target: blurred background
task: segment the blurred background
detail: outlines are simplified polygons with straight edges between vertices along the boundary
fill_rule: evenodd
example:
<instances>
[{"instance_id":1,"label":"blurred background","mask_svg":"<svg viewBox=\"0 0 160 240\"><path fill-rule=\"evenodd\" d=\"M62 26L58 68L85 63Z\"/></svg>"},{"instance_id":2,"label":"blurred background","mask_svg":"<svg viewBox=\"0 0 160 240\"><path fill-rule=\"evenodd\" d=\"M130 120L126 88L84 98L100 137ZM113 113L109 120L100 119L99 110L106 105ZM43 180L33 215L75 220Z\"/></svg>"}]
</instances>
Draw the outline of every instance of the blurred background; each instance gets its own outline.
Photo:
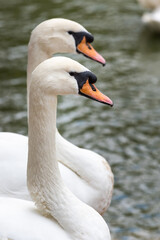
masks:
<instances>
[{"instance_id":1,"label":"blurred background","mask_svg":"<svg viewBox=\"0 0 160 240\"><path fill-rule=\"evenodd\" d=\"M141 19L144 9L134 0L100 0L95 3L91 0L83 0L79 1L53 0L24 1L18 0L0 0L1 11L0 16L0 30L1 34L0 41L0 131L9 131L27 135L26 84L27 46L32 29L38 24L44 20L56 17L61 17L71 19L80 23L95 36L93 45L103 56L108 64L104 67L80 55L69 55L87 67L97 75L98 79L97 86L114 101L114 108L86 99L75 96L59 97L58 112L58 127L61 134L73 143L81 147L93 150L104 156L110 164L115 177L115 184L112 202L109 210L105 213L104 217L110 228L113 239L120 240L150 239L155 240L160 239L160 112L160 35L154 33L142 25Z\"/></svg>"}]
</instances>

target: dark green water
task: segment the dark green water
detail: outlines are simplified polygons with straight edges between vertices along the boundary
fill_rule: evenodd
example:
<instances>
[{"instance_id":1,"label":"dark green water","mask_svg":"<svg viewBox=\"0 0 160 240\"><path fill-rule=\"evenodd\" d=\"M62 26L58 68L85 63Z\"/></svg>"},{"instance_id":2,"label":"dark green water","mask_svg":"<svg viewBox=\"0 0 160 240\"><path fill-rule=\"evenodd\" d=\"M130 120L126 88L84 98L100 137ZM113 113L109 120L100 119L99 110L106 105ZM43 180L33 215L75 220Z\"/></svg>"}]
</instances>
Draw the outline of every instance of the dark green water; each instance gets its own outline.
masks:
<instances>
[{"instance_id":1,"label":"dark green water","mask_svg":"<svg viewBox=\"0 0 160 240\"><path fill-rule=\"evenodd\" d=\"M160 135L160 36L154 35L143 29L141 21L142 10L135 0L107 0L100 0L95 3L90 0L73 1L57 0L22 1L18 0L0 0L0 76L0 131L7 131L27 134L26 105L26 79L27 45L31 30L38 24L47 19L55 17L62 17L74 20L80 23L93 33L95 38L94 47L107 59L107 66L103 68L98 64L80 56L72 56L77 60L97 74L99 81L96 85L115 102L114 109L86 99L74 96L59 98L58 125L61 133L76 145L94 150L101 154L109 161L115 176L115 187L111 205L104 217L109 225L113 238L117 240L133 240L137 239L146 240L155 240L160 239Z\"/></svg>"}]
</instances>

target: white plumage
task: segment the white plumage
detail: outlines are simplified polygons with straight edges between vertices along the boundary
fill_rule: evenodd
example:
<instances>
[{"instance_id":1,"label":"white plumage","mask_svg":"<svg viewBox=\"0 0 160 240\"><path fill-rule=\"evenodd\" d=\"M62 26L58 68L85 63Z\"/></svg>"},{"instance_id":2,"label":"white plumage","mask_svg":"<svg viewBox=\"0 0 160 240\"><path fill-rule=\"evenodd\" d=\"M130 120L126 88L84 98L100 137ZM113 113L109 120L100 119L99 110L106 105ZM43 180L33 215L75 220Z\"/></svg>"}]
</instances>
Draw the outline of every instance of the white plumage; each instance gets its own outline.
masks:
<instances>
[{"instance_id":1,"label":"white plumage","mask_svg":"<svg viewBox=\"0 0 160 240\"><path fill-rule=\"evenodd\" d=\"M69 188L77 197L97 210L101 214L106 211L110 203L112 195L113 185L113 175L109 165L105 159L99 155L91 151L79 148L70 143L61 136L57 130L56 135L57 159L59 162L59 166L63 180ZM76 33L81 32L89 34L87 30L78 23L64 19L52 19L44 22L37 26L33 31L30 40L28 50L27 86L29 87L31 79L31 74L37 65L57 52L69 52L76 53L76 42L72 35L67 32L71 31ZM11 133L0 133L0 195L25 199L30 200L26 184L26 171L28 147L28 138L19 134ZM103 62L103 59L97 54L98 59ZM87 54L91 54L89 51Z\"/></svg>"}]
</instances>

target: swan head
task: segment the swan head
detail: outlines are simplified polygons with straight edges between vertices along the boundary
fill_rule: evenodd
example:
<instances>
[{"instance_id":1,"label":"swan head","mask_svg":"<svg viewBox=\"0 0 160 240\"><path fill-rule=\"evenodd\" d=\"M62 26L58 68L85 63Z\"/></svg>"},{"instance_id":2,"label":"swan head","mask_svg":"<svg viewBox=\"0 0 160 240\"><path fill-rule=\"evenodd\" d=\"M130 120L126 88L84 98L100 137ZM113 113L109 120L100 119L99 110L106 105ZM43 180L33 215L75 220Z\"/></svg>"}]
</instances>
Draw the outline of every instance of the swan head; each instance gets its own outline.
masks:
<instances>
[{"instance_id":1,"label":"swan head","mask_svg":"<svg viewBox=\"0 0 160 240\"><path fill-rule=\"evenodd\" d=\"M113 106L113 101L102 93L96 88L95 83L97 81L97 77L89 70L85 67L79 63L69 58L65 57L55 57L46 60L40 64L35 69L32 74L32 78L30 88L31 94L39 89L48 94L52 95L59 95L78 94L91 99L108 105Z\"/></svg>"},{"instance_id":2,"label":"swan head","mask_svg":"<svg viewBox=\"0 0 160 240\"><path fill-rule=\"evenodd\" d=\"M82 54L87 57L104 65L106 63L103 57L98 53L96 51L92 46L91 43L94 39L92 35L82 26L76 22L70 20L59 18L54 18L56 19L51 19L43 22L36 27L32 32L30 43L34 44L38 44L40 49L46 52L50 57L55 53L77 53Z\"/></svg>"}]
</instances>

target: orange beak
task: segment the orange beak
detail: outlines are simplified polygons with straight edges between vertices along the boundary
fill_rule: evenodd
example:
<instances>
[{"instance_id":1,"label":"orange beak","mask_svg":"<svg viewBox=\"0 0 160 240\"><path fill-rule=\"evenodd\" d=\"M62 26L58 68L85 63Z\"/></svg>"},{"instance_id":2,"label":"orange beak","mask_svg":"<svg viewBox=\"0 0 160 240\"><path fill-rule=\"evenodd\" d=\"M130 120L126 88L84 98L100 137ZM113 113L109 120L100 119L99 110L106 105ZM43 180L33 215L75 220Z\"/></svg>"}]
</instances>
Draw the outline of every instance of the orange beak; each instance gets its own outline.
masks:
<instances>
[{"instance_id":1,"label":"orange beak","mask_svg":"<svg viewBox=\"0 0 160 240\"><path fill-rule=\"evenodd\" d=\"M87 43L85 35L82 40L77 46L77 51L94 60L101 63L101 64L105 65L106 63L105 59L97 52L96 51L92 46L90 43Z\"/></svg>"},{"instance_id":2,"label":"orange beak","mask_svg":"<svg viewBox=\"0 0 160 240\"><path fill-rule=\"evenodd\" d=\"M96 101L100 102L104 104L110 105L112 108L113 104L113 103L111 99L99 91L94 84L89 83L89 80L87 80L85 84L83 86L79 91L80 94L92 99Z\"/></svg>"}]
</instances>

